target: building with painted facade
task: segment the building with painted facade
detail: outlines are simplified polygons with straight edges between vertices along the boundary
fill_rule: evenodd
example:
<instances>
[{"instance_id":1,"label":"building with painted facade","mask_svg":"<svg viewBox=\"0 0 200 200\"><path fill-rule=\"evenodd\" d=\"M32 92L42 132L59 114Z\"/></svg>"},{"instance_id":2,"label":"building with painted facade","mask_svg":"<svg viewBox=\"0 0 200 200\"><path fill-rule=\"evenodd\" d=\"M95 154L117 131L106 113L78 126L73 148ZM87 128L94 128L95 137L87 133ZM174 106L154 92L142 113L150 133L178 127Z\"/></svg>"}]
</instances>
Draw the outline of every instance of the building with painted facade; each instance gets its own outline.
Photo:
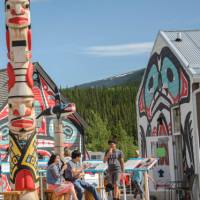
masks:
<instances>
[{"instance_id":1,"label":"building with painted facade","mask_svg":"<svg viewBox=\"0 0 200 200\"><path fill-rule=\"evenodd\" d=\"M42 110L43 110L51 106L52 108L55 104L55 100L54 98L56 89L56 85L49 76L39 64L40 63L34 63L34 74L33 72L34 86L35 106L36 116L40 114ZM8 145L9 147L9 130L7 125L8 123L8 114L7 95L8 97L7 88L7 73L4 69L0 71L0 131L1 141L0 139L1 159L6 160ZM85 122L83 120L76 112L67 118L62 120L65 142L65 146L71 149L75 149L79 148L83 151L84 147L83 143L84 141L83 139ZM47 157L51 154L54 146L54 117L41 117L37 122L37 140L38 154L40 159ZM61 96L63 103L67 103L67 100Z\"/></svg>"},{"instance_id":2,"label":"building with painted facade","mask_svg":"<svg viewBox=\"0 0 200 200\"><path fill-rule=\"evenodd\" d=\"M57 86L54 82L50 77L40 65L39 63L34 63L34 74L33 72L34 87L33 91L34 91L35 102L34 103L36 115L37 116L46 108L55 106L55 95ZM2 69L0 72L0 162L2 162L2 169L4 168L3 166L9 166L8 162L9 162L8 152L9 146L9 139L8 116L8 106L7 102L8 94L7 83L8 79L6 69ZM83 152L85 152L84 137L84 129L86 125L83 119L79 115L78 113L74 113L66 118L62 118L63 129L64 137L64 146L72 150L75 149L79 149ZM46 117L41 117L37 122L37 151L40 163L48 159L54 149L54 123L55 117L50 116ZM9 172L6 168L7 173L2 174L2 182L0 182L0 186L4 191L10 190L9 181ZM63 103L68 103L68 102L61 94L61 99Z\"/></svg>"},{"instance_id":3,"label":"building with painted facade","mask_svg":"<svg viewBox=\"0 0 200 200\"><path fill-rule=\"evenodd\" d=\"M172 182L182 182L187 189L184 196L189 196L193 195L193 199L199 199L200 152L200 30L192 31L160 31L157 36L155 43L153 47L147 67L139 89L136 102L137 106L138 138L140 149L143 156L154 156L159 158L158 164L151 173L157 184L157 190L150 184L151 191L163 191L172 186Z\"/></svg>"}]
</instances>

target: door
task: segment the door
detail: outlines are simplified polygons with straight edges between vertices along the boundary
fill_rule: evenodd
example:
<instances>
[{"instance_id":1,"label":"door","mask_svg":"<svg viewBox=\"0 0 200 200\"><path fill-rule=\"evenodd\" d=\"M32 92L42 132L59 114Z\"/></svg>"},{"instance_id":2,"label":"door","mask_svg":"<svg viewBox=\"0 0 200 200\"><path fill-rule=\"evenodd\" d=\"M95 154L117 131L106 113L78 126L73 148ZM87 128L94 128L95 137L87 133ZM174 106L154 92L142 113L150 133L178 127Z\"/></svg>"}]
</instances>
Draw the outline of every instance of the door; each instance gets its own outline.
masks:
<instances>
[{"instance_id":1,"label":"door","mask_svg":"<svg viewBox=\"0 0 200 200\"><path fill-rule=\"evenodd\" d=\"M159 137L148 137L147 140L147 157L156 157L159 159L157 164L150 173L150 174L156 182L157 184L157 190L161 191L165 189L167 185L169 185L171 181L174 181L174 164L172 138L172 136L161 136ZM150 183L150 189L151 191L155 191L154 185Z\"/></svg>"}]
</instances>

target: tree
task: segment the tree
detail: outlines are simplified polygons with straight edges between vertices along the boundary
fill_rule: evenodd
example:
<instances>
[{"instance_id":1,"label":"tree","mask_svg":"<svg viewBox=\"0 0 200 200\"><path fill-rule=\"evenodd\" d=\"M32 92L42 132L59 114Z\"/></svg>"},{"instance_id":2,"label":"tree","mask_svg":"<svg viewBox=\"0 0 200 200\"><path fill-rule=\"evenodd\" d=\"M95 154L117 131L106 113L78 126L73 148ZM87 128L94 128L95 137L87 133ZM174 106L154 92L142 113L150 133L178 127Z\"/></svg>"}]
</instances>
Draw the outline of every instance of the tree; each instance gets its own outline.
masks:
<instances>
[{"instance_id":1,"label":"tree","mask_svg":"<svg viewBox=\"0 0 200 200\"><path fill-rule=\"evenodd\" d=\"M98 113L96 113L92 110L90 110L90 114L88 120L87 118L88 127L86 130L86 145L89 150L94 151L102 151L106 150L107 146L107 142L110 136L110 132L107 128L107 121L106 119L102 120L102 119Z\"/></svg>"},{"instance_id":2,"label":"tree","mask_svg":"<svg viewBox=\"0 0 200 200\"><path fill-rule=\"evenodd\" d=\"M132 157L134 157L135 153L136 147L134 144L133 138L127 134L128 133L124 130L120 121L119 120L115 127L113 127L111 137L115 139L116 140L118 144L117 143L118 148L122 150L125 156L125 159Z\"/></svg>"},{"instance_id":3,"label":"tree","mask_svg":"<svg viewBox=\"0 0 200 200\"><path fill-rule=\"evenodd\" d=\"M136 112L135 100L137 94L138 86L134 85L130 85L105 88L107 87L97 88L66 88L61 91L64 96L72 102L76 103L77 111L88 124L88 128L86 131L87 144L87 148L94 151L101 150L107 148L107 141L112 134L116 133L119 141L120 148L122 148L127 158L128 157L132 157L134 153L135 147L134 145L137 145L137 132L136 119L137 121Z\"/></svg>"}]
</instances>

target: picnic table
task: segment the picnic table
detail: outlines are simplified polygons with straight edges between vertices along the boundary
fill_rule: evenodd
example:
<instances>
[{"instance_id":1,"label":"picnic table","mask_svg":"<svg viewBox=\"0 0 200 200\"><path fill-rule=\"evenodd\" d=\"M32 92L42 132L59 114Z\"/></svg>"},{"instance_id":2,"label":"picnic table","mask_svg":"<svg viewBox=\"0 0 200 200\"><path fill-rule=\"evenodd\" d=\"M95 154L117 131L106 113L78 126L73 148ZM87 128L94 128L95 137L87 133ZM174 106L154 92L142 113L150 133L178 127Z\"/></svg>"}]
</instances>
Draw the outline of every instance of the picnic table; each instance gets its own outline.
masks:
<instances>
[{"instance_id":1,"label":"picnic table","mask_svg":"<svg viewBox=\"0 0 200 200\"><path fill-rule=\"evenodd\" d=\"M149 200L150 198L149 191L148 178L148 174L149 170L151 170L156 164L158 160L155 158L130 158L125 164L125 172L130 173L135 172L133 171L138 171L143 172L144 176L144 180L145 194L145 200ZM124 190L124 200L126 200L126 193Z\"/></svg>"},{"instance_id":2,"label":"picnic table","mask_svg":"<svg viewBox=\"0 0 200 200\"><path fill-rule=\"evenodd\" d=\"M125 163L125 173L132 173L135 171L139 171L143 172L144 176L145 198L145 200L149 200L149 195L148 176L148 172L156 165L157 161L157 159L155 158L131 158L126 162ZM99 186L103 188L104 188L104 172L105 172L107 168L107 164L102 161L94 161L90 160L88 161L84 161L83 164L91 164L89 165L91 166L84 170L85 172L94 173L98 173L100 178L99 179ZM127 198L126 193L125 180L123 180L123 188L124 200L128 199Z\"/></svg>"}]
</instances>

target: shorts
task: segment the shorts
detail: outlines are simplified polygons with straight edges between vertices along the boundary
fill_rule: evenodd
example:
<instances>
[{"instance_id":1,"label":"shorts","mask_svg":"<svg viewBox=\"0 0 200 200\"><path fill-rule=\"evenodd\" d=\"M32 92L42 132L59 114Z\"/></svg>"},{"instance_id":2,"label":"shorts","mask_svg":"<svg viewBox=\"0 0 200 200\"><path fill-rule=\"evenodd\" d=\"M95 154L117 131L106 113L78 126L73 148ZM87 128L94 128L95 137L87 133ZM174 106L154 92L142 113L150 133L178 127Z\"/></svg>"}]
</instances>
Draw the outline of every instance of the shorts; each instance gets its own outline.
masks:
<instances>
[{"instance_id":1,"label":"shorts","mask_svg":"<svg viewBox=\"0 0 200 200\"><path fill-rule=\"evenodd\" d=\"M112 183L110 184L120 186L120 171L118 171L108 170L108 183Z\"/></svg>"}]
</instances>

